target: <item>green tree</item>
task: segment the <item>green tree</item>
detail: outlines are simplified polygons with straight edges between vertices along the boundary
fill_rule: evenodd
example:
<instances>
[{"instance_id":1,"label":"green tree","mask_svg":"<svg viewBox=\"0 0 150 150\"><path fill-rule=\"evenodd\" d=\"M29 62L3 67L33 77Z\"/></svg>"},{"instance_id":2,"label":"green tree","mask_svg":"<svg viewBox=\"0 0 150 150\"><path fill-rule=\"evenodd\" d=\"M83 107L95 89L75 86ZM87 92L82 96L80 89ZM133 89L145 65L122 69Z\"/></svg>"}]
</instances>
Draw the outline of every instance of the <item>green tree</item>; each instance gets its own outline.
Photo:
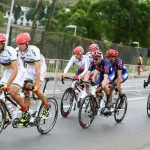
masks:
<instances>
[{"instance_id":1,"label":"green tree","mask_svg":"<svg viewBox=\"0 0 150 150\"><path fill-rule=\"evenodd\" d=\"M14 14L15 21L14 24L16 24L18 19L21 15L21 6L16 6L18 5L14 6L13 10Z\"/></svg>"},{"instance_id":2,"label":"green tree","mask_svg":"<svg viewBox=\"0 0 150 150\"><path fill-rule=\"evenodd\" d=\"M4 19L3 14L0 10L0 25L3 26L4 24Z\"/></svg>"}]
</instances>

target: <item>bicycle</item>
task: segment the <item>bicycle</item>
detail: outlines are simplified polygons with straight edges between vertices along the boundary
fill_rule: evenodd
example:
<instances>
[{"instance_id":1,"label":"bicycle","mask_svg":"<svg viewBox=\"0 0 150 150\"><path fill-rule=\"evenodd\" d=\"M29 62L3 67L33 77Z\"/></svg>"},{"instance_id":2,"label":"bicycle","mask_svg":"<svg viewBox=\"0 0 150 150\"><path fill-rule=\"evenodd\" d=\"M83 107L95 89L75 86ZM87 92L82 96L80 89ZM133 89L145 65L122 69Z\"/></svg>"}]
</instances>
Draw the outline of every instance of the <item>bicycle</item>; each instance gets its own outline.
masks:
<instances>
[{"instance_id":1,"label":"bicycle","mask_svg":"<svg viewBox=\"0 0 150 150\"><path fill-rule=\"evenodd\" d=\"M150 116L150 92L147 99L147 114L149 118ZM143 87L146 88L146 85L147 87L149 83L144 80L144 82Z\"/></svg>"},{"instance_id":2,"label":"bicycle","mask_svg":"<svg viewBox=\"0 0 150 150\"><path fill-rule=\"evenodd\" d=\"M29 97L36 101L39 100L39 102L36 110L33 110L29 109L29 119L27 123L26 122L24 127L31 127L36 126L39 133L44 134L46 134L51 131L55 124L57 120L58 114L58 106L57 101L53 98L51 97L47 98L48 103L51 105L48 117L45 119L42 118L42 115L44 106L41 100L33 94ZM18 127L20 120L21 119L17 118L18 111L21 110L19 105L10 97L9 93L5 92L2 92L2 95L0 95L0 118L1 123L0 128L0 133L4 129L11 123L12 123L13 128L18 128ZM26 80L22 89L22 91L20 94L20 95L23 99L24 95L23 92L24 90L28 90L32 91L33 89L34 88L30 89L25 87L27 83L29 83L33 84L33 81L31 80ZM9 109L8 104L7 100L8 101L16 107L16 109L14 113L12 113ZM55 79L52 77L47 77L49 78L45 78L45 82L43 90L43 92L44 94L48 81ZM5 124L6 113L7 115L8 113L9 121L9 122ZM3 87L3 84L0 84L0 87ZM46 97L46 92L45 95Z\"/></svg>"},{"instance_id":3,"label":"bicycle","mask_svg":"<svg viewBox=\"0 0 150 150\"><path fill-rule=\"evenodd\" d=\"M67 117L70 113L72 109L73 110L75 111L77 106L78 108L80 107L81 99L83 99L85 96L85 91L83 90L83 86L79 84L78 80L77 82L78 79L73 78L69 77L65 77L61 80L63 84L65 84L64 81L64 79L68 79L72 81L72 82L69 88L67 88L63 94L61 101L60 109L61 113L61 114L63 117Z\"/></svg>"},{"instance_id":4,"label":"bicycle","mask_svg":"<svg viewBox=\"0 0 150 150\"><path fill-rule=\"evenodd\" d=\"M116 88L115 91L114 99L116 98L116 101L112 101L110 104L110 108L109 110L105 108L106 100L103 99L104 95L104 93L102 89L98 92L97 93L98 97L100 101L100 103L96 100L96 96L95 93L96 88L101 88L101 84L98 84L98 85L90 81L91 82L84 82L89 85L90 89L90 94L89 94L83 99L80 107L79 110L78 118L80 126L84 129L88 128L92 123L99 111L100 115L101 116L108 117L113 115L114 112L114 118L117 123L119 123L124 119L127 109L127 97L125 98L123 107L120 109L119 110L118 105L120 102L120 98L118 94L118 90ZM120 113L123 112L122 114ZM120 115L121 117L118 116ZM117 96L117 98L115 97Z\"/></svg>"}]
</instances>

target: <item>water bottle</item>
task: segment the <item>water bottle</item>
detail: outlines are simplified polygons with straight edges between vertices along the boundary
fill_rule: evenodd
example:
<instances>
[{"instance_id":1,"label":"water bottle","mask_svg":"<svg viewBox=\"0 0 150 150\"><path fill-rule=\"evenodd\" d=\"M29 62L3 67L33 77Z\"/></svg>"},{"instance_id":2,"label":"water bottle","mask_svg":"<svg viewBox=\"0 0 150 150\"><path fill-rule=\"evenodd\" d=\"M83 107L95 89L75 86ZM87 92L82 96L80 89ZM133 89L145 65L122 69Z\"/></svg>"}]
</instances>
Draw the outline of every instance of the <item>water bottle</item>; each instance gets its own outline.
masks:
<instances>
[{"instance_id":1,"label":"water bottle","mask_svg":"<svg viewBox=\"0 0 150 150\"><path fill-rule=\"evenodd\" d=\"M79 93L76 89L75 94L77 99L78 99Z\"/></svg>"},{"instance_id":2,"label":"water bottle","mask_svg":"<svg viewBox=\"0 0 150 150\"><path fill-rule=\"evenodd\" d=\"M113 103L116 103L118 95L116 93L113 98Z\"/></svg>"}]
</instances>

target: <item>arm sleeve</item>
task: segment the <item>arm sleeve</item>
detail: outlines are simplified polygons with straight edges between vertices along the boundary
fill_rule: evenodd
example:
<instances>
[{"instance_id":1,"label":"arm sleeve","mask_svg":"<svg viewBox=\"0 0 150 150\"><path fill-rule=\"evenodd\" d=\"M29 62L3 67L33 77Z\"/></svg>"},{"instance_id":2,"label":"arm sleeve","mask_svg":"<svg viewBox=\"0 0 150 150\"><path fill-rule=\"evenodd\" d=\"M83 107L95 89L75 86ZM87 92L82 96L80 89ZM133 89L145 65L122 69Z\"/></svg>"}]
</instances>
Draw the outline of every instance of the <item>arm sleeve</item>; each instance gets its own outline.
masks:
<instances>
[{"instance_id":1,"label":"arm sleeve","mask_svg":"<svg viewBox=\"0 0 150 150\"><path fill-rule=\"evenodd\" d=\"M73 62L74 56L72 56L64 70L64 74L66 74L71 66L72 66Z\"/></svg>"},{"instance_id":2,"label":"arm sleeve","mask_svg":"<svg viewBox=\"0 0 150 150\"><path fill-rule=\"evenodd\" d=\"M85 66L84 70L81 74L81 76L83 76L87 73L89 65L89 59L85 56L84 55Z\"/></svg>"}]
</instances>

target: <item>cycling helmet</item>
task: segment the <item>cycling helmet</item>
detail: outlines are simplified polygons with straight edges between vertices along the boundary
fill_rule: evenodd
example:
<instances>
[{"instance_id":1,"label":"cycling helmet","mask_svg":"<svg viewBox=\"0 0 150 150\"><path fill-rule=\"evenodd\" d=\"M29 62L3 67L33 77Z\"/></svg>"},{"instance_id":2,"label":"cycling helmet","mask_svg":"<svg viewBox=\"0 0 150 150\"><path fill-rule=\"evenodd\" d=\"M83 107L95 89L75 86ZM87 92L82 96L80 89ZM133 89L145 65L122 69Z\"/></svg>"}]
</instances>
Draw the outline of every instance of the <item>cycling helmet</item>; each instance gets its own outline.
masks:
<instances>
[{"instance_id":1,"label":"cycling helmet","mask_svg":"<svg viewBox=\"0 0 150 150\"><path fill-rule=\"evenodd\" d=\"M75 48L74 51L75 55L77 53L83 54L84 52L84 51L83 47L79 46Z\"/></svg>"},{"instance_id":2,"label":"cycling helmet","mask_svg":"<svg viewBox=\"0 0 150 150\"><path fill-rule=\"evenodd\" d=\"M97 50L97 52L96 50L92 56L94 58L98 58L102 56L102 54L100 50Z\"/></svg>"},{"instance_id":3,"label":"cycling helmet","mask_svg":"<svg viewBox=\"0 0 150 150\"><path fill-rule=\"evenodd\" d=\"M91 44L89 47L90 52L91 51L100 50L98 45L96 44Z\"/></svg>"},{"instance_id":4,"label":"cycling helmet","mask_svg":"<svg viewBox=\"0 0 150 150\"><path fill-rule=\"evenodd\" d=\"M109 57L117 57L118 56L118 52L116 50L110 49L106 52L106 56Z\"/></svg>"},{"instance_id":5,"label":"cycling helmet","mask_svg":"<svg viewBox=\"0 0 150 150\"><path fill-rule=\"evenodd\" d=\"M28 43L31 39L29 33L20 33L22 34L18 34L16 38L16 43L19 44L24 44Z\"/></svg>"},{"instance_id":6,"label":"cycling helmet","mask_svg":"<svg viewBox=\"0 0 150 150\"><path fill-rule=\"evenodd\" d=\"M0 41L1 43L5 43L6 41L6 35L1 33L0 34Z\"/></svg>"}]
</instances>

